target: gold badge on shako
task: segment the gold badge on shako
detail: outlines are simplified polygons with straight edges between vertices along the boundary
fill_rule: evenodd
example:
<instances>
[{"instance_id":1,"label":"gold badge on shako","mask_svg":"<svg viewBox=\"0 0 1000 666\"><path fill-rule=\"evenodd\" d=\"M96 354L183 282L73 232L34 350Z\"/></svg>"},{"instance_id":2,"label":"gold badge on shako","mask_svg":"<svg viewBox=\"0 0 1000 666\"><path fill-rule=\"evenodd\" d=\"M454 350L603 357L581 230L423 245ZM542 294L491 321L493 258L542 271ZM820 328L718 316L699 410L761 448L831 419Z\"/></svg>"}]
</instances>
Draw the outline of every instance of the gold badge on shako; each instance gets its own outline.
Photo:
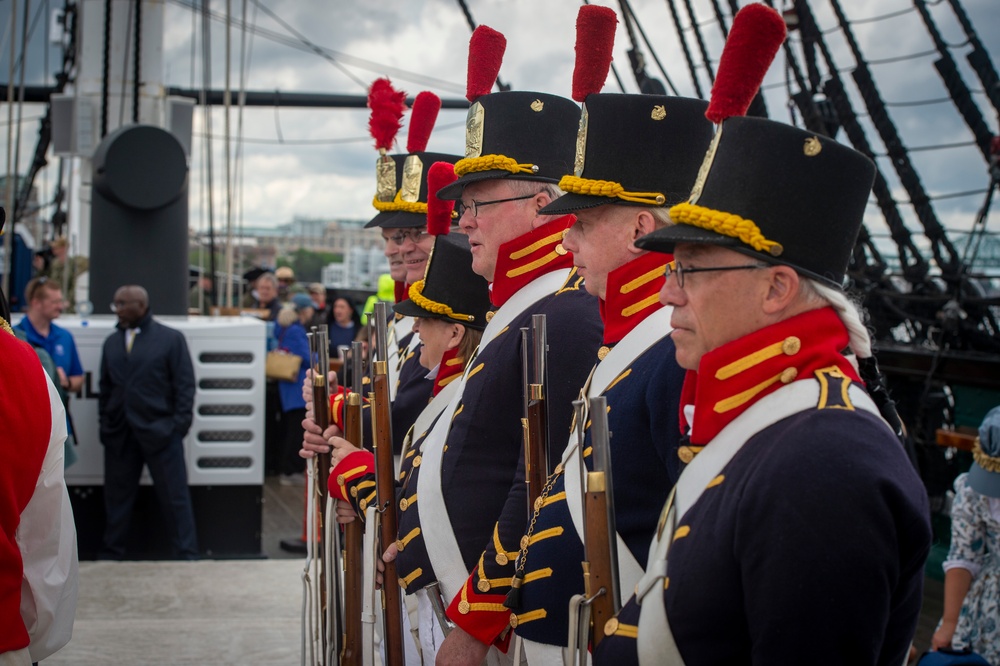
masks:
<instances>
[{"instance_id":1,"label":"gold badge on shako","mask_svg":"<svg viewBox=\"0 0 1000 666\"><path fill-rule=\"evenodd\" d=\"M536 99L530 104L530 108L535 112L541 112L544 108L544 103L540 99Z\"/></svg>"},{"instance_id":2,"label":"gold badge on shako","mask_svg":"<svg viewBox=\"0 0 1000 666\"><path fill-rule=\"evenodd\" d=\"M484 127L484 118L485 112L481 103L477 102L470 107L467 117L466 128L466 143L465 158L475 158L481 155L482 150Z\"/></svg>"},{"instance_id":3,"label":"gold badge on shako","mask_svg":"<svg viewBox=\"0 0 1000 666\"><path fill-rule=\"evenodd\" d=\"M376 167L377 173L377 188L376 197L378 201L385 202L393 202L395 195L396 181L395 162L391 156L384 155L377 159Z\"/></svg>"},{"instance_id":4,"label":"gold badge on shako","mask_svg":"<svg viewBox=\"0 0 1000 666\"><path fill-rule=\"evenodd\" d=\"M652 119L658 121L665 119L667 114L664 105L657 105L652 108L651 117Z\"/></svg>"},{"instance_id":5,"label":"gold badge on shako","mask_svg":"<svg viewBox=\"0 0 1000 666\"><path fill-rule=\"evenodd\" d=\"M402 201L411 202L415 202L419 201L420 186L423 167L421 159L416 155L409 155L404 162L402 183L400 190L400 197Z\"/></svg>"},{"instance_id":6,"label":"gold badge on shako","mask_svg":"<svg viewBox=\"0 0 1000 666\"><path fill-rule=\"evenodd\" d=\"M587 109L586 104L583 104L578 129L576 144L576 150L574 164L574 173L576 177L581 177L584 170L589 115Z\"/></svg>"},{"instance_id":7,"label":"gold badge on shako","mask_svg":"<svg viewBox=\"0 0 1000 666\"><path fill-rule=\"evenodd\" d=\"M822 145L817 137L810 137L805 140L803 151L807 157L812 157L818 155L822 149Z\"/></svg>"}]
</instances>

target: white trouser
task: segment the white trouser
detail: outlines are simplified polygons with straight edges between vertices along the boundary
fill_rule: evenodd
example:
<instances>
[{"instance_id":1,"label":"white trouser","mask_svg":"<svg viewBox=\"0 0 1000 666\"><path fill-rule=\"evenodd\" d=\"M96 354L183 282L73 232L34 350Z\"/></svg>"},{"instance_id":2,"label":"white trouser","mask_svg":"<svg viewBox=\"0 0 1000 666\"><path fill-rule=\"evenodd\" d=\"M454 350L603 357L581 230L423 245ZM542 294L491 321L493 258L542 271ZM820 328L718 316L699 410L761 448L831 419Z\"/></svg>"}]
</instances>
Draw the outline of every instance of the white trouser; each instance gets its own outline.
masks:
<instances>
[{"instance_id":1,"label":"white trouser","mask_svg":"<svg viewBox=\"0 0 1000 666\"><path fill-rule=\"evenodd\" d=\"M28 648L26 647L21 649L0 653L0 666L30 666L32 662L30 657Z\"/></svg>"},{"instance_id":2,"label":"white trouser","mask_svg":"<svg viewBox=\"0 0 1000 666\"><path fill-rule=\"evenodd\" d=\"M564 662L563 657L563 648L557 646L526 640L522 638L521 641L523 654L529 666L563 666Z\"/></svg>"}]
</instances>

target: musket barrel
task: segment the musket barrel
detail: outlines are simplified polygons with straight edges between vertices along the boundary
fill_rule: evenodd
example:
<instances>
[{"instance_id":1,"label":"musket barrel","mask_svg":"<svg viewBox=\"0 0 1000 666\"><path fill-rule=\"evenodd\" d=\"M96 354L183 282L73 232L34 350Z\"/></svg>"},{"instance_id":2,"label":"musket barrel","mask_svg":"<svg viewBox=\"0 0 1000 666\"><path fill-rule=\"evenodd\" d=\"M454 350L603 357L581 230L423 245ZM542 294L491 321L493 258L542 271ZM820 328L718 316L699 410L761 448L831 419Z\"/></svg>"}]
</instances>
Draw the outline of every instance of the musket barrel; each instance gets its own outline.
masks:
<instances>
[{"instance_id":1,"label":"musket barrel","mask_svg":"<svg viewBox=\"0 0 1000 666\"><path fill-rule=\"evenodd\" d=\"M528 498L528 510L530 516L535 504L540 497L548 476L548 442L546 393L545 358L547 352L546 331L546 315L532 315L532 377L528 380L527 413L527 435L525 441L525 469Z\"/></svg>"}]
</instances>

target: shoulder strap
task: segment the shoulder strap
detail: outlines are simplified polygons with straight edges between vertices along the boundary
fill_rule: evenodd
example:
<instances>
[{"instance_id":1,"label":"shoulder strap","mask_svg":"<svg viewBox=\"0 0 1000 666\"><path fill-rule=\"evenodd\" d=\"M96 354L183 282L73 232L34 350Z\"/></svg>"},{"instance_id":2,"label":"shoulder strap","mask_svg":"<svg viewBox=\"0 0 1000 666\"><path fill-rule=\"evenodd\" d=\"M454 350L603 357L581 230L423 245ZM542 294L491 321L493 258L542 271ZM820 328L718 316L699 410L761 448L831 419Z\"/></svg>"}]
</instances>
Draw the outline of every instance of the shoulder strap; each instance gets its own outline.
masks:
<instances>
[{"instance_id":1,"label":"shoulder strap","mask_svg":"<svg viewBox=\"0 0 1000 666\"><path fill-rule=\"evenodd\" d=\"M451 525L441 486L441 465L444 447L454 414L461 400L467 378L475 363L475 354L467 365L461 379L451 383L460 385L423 443L421 472L418 478L418 511L426 550L445 599L450 600L458 593L469 575ZM518 315L546 295L553 293L565 283L570 269L560 269L537 278L514 294L491 318L480 341L478 354Z\"/></svg>"},{"instance_id":2,"label":"shoulder strap","mask_svg":"<svg viewBox=\"0 0 1000 666\"><path fill-rule=\"evenodd\" d=\"M672 308L666 307L653 313L626 335L595 368L584 391L587 398L602 395L616 378L639 357L672 331L669 324ZM571 434L563 455L565 474L566 502L577 534L583 535L583 519L581 469L582 460L574 436ZM644 570L618 534L617 536L621 604L626 602ZM584 420L588 418L585 411Z\"/></svg>"},{"instance_id":3,"label":"shoulder strap","mask_svg":"<svg viewBox=\"0 0 1000 666\"><path fill-rule=\"evenodd\" d=\"M716 477L750 438L774 424L794 414L817 407L821 394L821 382L815 379L793 382L760 400L724 428L685 469L665 507L658 532L651 546L646 571L636 588L636 597L641 606L637 643L641 665L665 664L671 666L682 666L683 663L670 629L665 607L662 582L666 575L669 549L676 524L698 500L710 481ZM854 408L862 409L880 417L878 410L867 393L853 384L848 391Z\"/></svg>"}]
</instances>

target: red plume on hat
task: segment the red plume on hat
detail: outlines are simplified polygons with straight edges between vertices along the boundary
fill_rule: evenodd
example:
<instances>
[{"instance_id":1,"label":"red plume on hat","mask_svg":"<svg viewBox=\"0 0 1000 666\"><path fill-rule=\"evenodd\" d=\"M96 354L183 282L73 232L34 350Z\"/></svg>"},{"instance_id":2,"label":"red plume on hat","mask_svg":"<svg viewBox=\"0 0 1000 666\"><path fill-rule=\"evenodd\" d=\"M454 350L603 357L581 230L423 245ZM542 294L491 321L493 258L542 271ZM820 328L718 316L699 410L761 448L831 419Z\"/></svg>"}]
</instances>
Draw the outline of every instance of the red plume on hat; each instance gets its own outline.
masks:
<instances>
[{"instance_id":1,"label":"red plume on hat","mask_svg":"<svg viewBox=\"0 0 1000 666\"><path fill-rule=\"evenodd\" d=\"M425 91L418 94L412 106L407 141L407 152L412 154L425 151L441 106L441 100L436 94Z\"/></svg>"},{"instance_id":2,"label":"red plume on hat","mask_svg":"<svg viewBox=\"0 0 1000 666\"><path fill-rule=\"evenodd\" d=\"M468 61L467 84L467 99L472 103L478 98L491 92L500 70L506 46L506 40L503 34L485 25L481 25L474 30L470 40Z\"/></svg>"},{"instance_id":3,"label":"red plume on hat","mask_svg":"<svg viewBox=\"0 0 1000 666\"><path fill-rule=\"evenodd\" d=\"M720 123L727 118L745 115L786 35L786 25L780 13L760 3L744 6L735 17L721 56L716 79L711 94L711 100L705 116L714 123Z\"/></svg>"},{"instance_id":4,"label":"red plume on hat","mask_svg":"<svg viewBox=\"0 0 1000 666\"><path fill-rule=\"evenodd\" d=\"M611 8L594 5L582 5L579 10L576 24L577 36L575 48L576 56L572 88L572 96L575 101L582 103L588 95L600 92L604 85L611 65L617 19L615 11Z\"/></svg>"},{"instance_id":5,"label":"red plume on hat","mask_svg":"<svg viewBox=\"0 0 1000 666\"><path fill-rule=\"evenodd\" d=\"M456 181L457 177L455 173L453 164L446 162L435 162L430 168L427 175L427 232L433 235L449 234L455 202L450 200L442 200L437 197L437 192L442 188Z\"/></svg>"},{"instance_id":6,"label":"red plume on hat","mask_svg":"<svg viewBox=\"0 0 1000 666\"><path fill-rule=\"evenodd\" d=\"M398 132L402 125L401 120L406 109L405 98L405 93L394 89L388 78L379 78L373 82L368 94L368 106L371 110L369 125L370 134L375 140L375 147L383 154L391 148Z\"/></svg>"}]
</instances>

